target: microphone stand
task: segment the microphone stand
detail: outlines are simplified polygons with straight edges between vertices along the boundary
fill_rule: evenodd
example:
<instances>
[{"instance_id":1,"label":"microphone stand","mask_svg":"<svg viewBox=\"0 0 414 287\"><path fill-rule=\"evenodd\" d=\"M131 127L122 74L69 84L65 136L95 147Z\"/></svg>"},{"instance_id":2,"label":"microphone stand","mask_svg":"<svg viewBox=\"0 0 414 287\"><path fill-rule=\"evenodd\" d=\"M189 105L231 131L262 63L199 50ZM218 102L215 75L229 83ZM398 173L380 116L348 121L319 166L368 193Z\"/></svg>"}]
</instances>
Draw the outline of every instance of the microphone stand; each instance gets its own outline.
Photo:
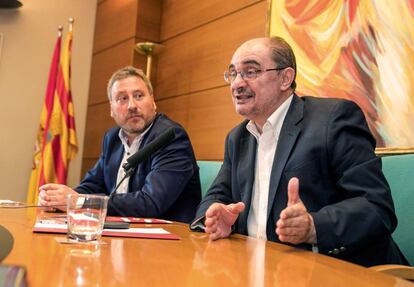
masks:
<instances>
[{"instance_id":1,"label":"microphone stand","mask_svg":"<svg viewBox=\"0 0 414 287\"><path fill-rule=\"evenodd\" d=\"M124 163L122 166L125 172L125 174L124 176L116 186L109 196L109 200L114 196L112 195L116 194L117 189L118 189L124 180L132 175L135 170L135 168L134 167L130 167L128 163Z\"/></svg>"},{"instance_id":2,"label":"microphone stand","mask_svg":"<svg viewBox=\"0 0 414 287\"><path fill-rule=\"evenodd\" d=\"M125 179L131 176L135 170L135 168L134 167L130 167L128 163L124 163L122 166L125 172L125 174L123 177L110 194L108 200L108 204L109 206L109 201L113 199L114 195L115 195L117 190ZM113 226L112 224L112 228L114 228Z\"/></svg>"}]
</instances>

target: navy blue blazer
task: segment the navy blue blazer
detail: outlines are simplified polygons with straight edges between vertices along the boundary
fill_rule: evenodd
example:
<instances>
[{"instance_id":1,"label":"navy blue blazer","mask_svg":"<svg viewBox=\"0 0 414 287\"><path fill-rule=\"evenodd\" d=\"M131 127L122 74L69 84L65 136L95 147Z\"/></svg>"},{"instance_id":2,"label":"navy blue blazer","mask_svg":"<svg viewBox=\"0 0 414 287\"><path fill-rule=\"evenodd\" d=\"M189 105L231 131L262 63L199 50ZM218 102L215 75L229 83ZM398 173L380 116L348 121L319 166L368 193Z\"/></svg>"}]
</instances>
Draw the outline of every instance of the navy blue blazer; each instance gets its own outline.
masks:
<instances>
[{"instance_id":1,"label":"navy blue blazer","mask_svg":"<svg viewBox=\"0 0 414 287\"><path fill-rule=\"evenodd\" d=\"M158 113L150 129L145 135L140 146L140 148L151 142L170 127L174 127L175 139L169 144L163 147L150 156L147 160L139 164L133 175L129 179L129 185L127 194L113 194L110 198L108 205L108 214L111 215L159 218L184 222L189 222L194 217L196 208L201 199L201 189L198 168L190 140L184 128L171 120L167 116ZM75 190L80 193L96 193L109 195L115 187L118 173L124 150L122 143L118 135L120 127L110 129L104 136L102 152L96 164L87 174L80 184Z\"/></svg>"},{"instance_id":2,"label":"navy blue blazer","mask_svg":"<svg viewBox=\"0 0 414 287\"><path fill-rule=\"evenodd\" d=\"M389 187L381 170L381 161L374 153L375 141L370 132L363 113L355 103L344 100L301 97L294 95L280 133L271 174L268 204L267 238L272 241L280 242L275 232L276 223L282 210L287 206L287 185L290 178L299 177L299 193L301 199L313 218L317 234L317 244L320 253L329 255L366 266L390 263L408 264L391 237L397 223ZM221 202L227 204L242 201L247 207L239 216L234 227L236 232L247 235L247 220L252 196L256 151L256 140L246 129L246 120L230 132L226 139L225 156L222 168L207 194L203 199L197 211L196 220L204 216L207 209L213 202ZM310 244L303 244L294 246L310 250Z\"/></svg>"}]
</instances>

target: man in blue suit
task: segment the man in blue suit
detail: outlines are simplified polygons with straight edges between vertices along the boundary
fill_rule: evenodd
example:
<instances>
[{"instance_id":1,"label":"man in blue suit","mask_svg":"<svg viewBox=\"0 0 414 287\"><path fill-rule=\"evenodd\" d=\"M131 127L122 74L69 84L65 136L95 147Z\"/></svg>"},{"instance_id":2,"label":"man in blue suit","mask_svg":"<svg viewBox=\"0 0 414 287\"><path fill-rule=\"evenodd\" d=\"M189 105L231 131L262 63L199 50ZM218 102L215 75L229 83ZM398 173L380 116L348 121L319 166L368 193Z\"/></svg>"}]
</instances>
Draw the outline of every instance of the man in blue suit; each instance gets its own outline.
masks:
<instances>
[{"instance_id":1,"label":"man in blue suit","mask_svg":"<svg viewBox=\"0 0 414 287\"><path fill-rule=\"evenodd\" d=\"M224 161L217 177L199 207L191 228L205 230L212 240L228 237L235 232L266 240L284 243L325 254L366 266L390 263L407 264L405 259L391 237L397 223L389 187L381 170L381 161L374 153L375 141L370 132L363 114L357 105L347 100L298 97L295 93L296 60L291 47L280 37L254 39L246 42L236 50L224 79L230 83L233 102L238 113L247 119L229 133L226 139Z\"/></svg>"},{"instance_id":2,"label":"man in blue suit","mask_svg":"<svg viewBox=\"0 0 414 287\"><path fill-rule=\"evenodd\" d=\"M126 67L114 73L108 84L108 95L111 111L111 116L119 127L110 129L104 136L102 152L96 164L87 174L78 187L73 190L65 185L55 184L47 184L40 187L39 202L43 206L65 205L67 195L71 193L82 193L111 195L108 204L108 214L113 215L162 218L177 221L188 222L195 216L195 210L201 199L201 191L198 168L190 141L185 129L164 115L156 112L156 107L151 84L142 71L131 67ZM160 149L139 165L128 181L124 181L117 190L115 194L111 194L116 186L125 175L122 165L126 162L127 158L154 140L168 128L174 128L175 136L173 141Z\"/></svg>"}]
</instances>

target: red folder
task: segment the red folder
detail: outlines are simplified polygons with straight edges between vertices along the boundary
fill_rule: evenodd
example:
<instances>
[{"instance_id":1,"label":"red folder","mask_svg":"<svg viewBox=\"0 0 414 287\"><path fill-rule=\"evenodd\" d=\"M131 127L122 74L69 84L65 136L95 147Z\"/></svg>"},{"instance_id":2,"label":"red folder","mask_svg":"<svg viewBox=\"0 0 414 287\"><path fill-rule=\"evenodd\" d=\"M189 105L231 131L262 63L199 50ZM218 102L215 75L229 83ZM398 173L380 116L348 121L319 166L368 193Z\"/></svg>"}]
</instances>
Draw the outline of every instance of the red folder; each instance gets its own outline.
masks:
<instances>
[{"instance_id":1,"label":"red folder","mask_svg":"<svg viewBox=\"0 0 414 287\"><path fill-rule=\"evenodd\" d=\"M162 219L146 218L128 217L108 216L107 216L105 220L105 221L110 222L120 222L135 223L154 224L170 224L173 222L171 221L170 221Z\"/></svg>"},{"instance_id":2,"label":"red folder","mask_svg":"<svg viewBox=\"0 0 414 287\"><path fill-rule=\"evenodd\" d=\"M142 238L159 239L178 240L181 238L176 235L169 232L161 228L131 228L127 229L104 229L102 235L104 236L125 237ZM67 224L56 224L37 222L33 228L33 232L38 233L67 233Z\"/></svg>"}]
</instances>

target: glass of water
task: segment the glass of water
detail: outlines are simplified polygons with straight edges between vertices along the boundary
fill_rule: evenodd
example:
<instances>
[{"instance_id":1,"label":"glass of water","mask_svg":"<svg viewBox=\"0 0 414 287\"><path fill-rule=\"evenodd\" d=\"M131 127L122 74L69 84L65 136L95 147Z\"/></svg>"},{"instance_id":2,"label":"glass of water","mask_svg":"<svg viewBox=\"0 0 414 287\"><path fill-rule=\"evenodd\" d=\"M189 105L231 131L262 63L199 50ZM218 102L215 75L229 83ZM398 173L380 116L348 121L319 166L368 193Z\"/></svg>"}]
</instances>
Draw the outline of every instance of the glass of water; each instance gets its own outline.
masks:
<instances>
[{"instance_id":1,"label":"glass of water","mask_svg":"<svg viewBox=\"0 0 414 287\"><path fill-rule=\"evenodd\" d=\"M67 211L68 239L83 242L99 240L102 234L104 224L107 211L108 197L104 196L85 194L68 194Z\"/></svg>"}]
</instances>

